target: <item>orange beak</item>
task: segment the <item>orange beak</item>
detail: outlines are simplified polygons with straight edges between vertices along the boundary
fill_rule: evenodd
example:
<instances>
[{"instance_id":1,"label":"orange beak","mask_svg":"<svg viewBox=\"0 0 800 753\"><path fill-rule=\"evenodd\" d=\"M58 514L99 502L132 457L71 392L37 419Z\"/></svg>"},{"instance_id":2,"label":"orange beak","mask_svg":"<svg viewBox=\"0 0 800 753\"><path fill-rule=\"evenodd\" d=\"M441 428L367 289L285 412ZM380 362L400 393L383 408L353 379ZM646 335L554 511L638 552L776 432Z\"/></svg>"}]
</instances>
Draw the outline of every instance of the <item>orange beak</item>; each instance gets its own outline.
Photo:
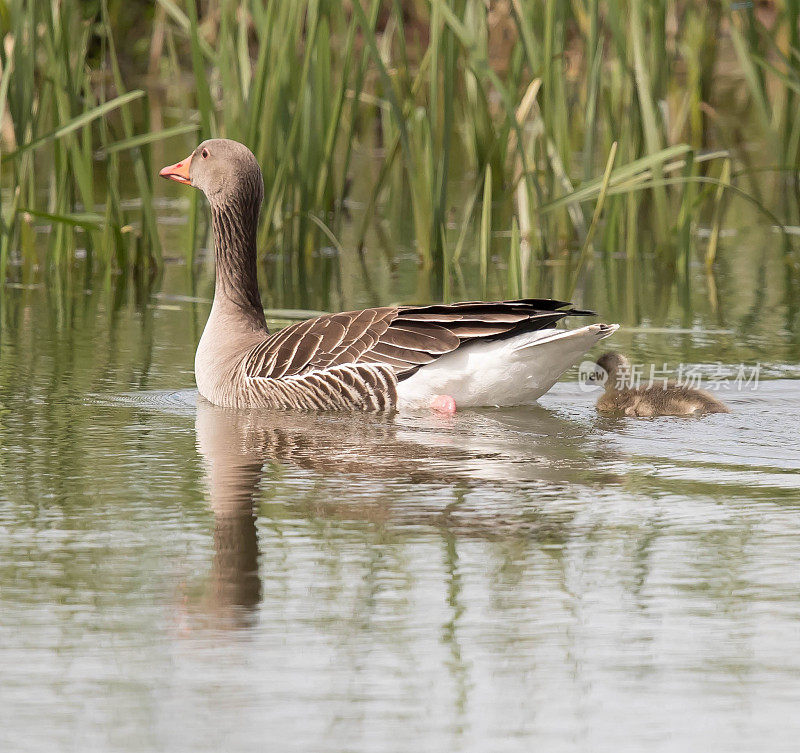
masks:
<instances>
[{"instance_id":1,"label":"orange beak","mask_svg":"<svg viewBox=\"0 0 800 753\"><path fill-rule=\"evenodd\" d=\"M160 176L166 178L185 184L190 185L191 183L189 173L190 166L192 157L190 156L175 164L164 167L159 173Z\"/></svg>"}]
</instances>

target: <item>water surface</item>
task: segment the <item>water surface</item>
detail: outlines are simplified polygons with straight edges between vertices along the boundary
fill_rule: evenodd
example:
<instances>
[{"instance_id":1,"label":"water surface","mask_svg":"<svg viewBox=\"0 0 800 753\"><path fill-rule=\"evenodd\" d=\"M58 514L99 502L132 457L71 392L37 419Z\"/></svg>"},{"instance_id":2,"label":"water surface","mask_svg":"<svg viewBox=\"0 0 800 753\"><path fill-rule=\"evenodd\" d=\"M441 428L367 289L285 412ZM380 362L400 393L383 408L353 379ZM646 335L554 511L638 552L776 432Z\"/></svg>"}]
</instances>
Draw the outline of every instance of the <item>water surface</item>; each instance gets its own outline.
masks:
<instances>
[{"instance_id":1,"label":"water surface","mask_svg":"<svg viewBox=\"0 0 800 753\"><path fill-rule=\"evenodd\" d=\"M759 388L724 393L733 413L698 419L623 420L599 417L573 372L537 405L525 409L466 411L450 418L423 414L383 417L226 411L198 399L193 387L192 356L208 307L201 292L170 279L143 296L74 290L64 300L45 286L4 288L0 363L0 749L12 751L491 751L794 750L800 731L800 452L797 441L800 370L795 331L768 322L787 321L783 309L766 309L745 331L733 305L724 318L668 316L621 330L614 341L642 362L689 364L706 374L764 363Z\"/></svg>"}]
</instances>

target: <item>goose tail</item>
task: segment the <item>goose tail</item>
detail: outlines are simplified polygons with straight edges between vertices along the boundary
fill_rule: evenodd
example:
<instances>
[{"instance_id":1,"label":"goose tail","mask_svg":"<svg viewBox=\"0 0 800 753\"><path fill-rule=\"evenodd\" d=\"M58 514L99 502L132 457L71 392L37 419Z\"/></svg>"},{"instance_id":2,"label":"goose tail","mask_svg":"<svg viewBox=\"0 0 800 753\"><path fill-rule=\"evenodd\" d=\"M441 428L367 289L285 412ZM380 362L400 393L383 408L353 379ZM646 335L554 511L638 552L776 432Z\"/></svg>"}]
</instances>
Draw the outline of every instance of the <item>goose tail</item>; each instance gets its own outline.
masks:
<instances>
[{"instance_id":1,"label":"goose tail","mask_svg":"<svg viewBox=\"0 0 800 753\"><path fill-rule=\"evenodd\" d=\"M609 336L619 328L618 324L594 324L571 330L550 328L524 333L504 339L487 342L474 342L460 348L419 369L414 375L400 382L398 386L399 408L427 408L435 395L448 395L453 397L459 407L504 406L531 404L547 392L564 372L580 360L582 356L600 340Z\"/></svg>"}]
</instances>

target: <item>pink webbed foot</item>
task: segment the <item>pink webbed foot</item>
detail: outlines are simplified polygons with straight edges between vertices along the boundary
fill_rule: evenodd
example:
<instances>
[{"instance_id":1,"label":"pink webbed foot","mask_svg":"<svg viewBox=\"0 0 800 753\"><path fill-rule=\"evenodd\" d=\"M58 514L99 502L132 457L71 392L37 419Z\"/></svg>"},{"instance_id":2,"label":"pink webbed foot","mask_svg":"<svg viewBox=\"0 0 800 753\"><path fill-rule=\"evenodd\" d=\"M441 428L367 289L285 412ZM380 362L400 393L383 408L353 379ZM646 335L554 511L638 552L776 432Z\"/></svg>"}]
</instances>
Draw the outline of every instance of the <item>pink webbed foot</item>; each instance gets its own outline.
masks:
<instances>
[{"instance_id":1,"label":"pink webbed foot","mask_svg":"<svg viewBox=\"0 0 800 753\"><path fill-rule=\"evenodd\" d=\"M457 409L455 400L452 396L446 395L437 395L432 399L430 406L431 410L444 414L449 415L455 414Z\"/></svg>"}]
</instances>

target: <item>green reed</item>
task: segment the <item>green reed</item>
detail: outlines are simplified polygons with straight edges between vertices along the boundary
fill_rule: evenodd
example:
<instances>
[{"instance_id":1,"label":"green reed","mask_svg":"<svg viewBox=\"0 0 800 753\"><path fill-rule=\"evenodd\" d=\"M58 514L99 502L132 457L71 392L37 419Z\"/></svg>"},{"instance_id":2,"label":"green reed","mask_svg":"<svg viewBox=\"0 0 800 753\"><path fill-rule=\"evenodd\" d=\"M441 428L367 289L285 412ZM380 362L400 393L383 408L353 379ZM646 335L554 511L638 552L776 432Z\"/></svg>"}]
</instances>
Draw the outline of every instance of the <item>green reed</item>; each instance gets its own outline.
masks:
<instances>
[{"instance_id":1,"label":"green reed","mask_svg":"<svg viewBox=\"0 0 800 753\"><path fill-rule=\"evenodd\" d=\"M656 266L686 270L694 259L712 265L721 253L720 231L729 202L751 200L763 211L781 202L754 174L746 144L761 138L774 150L767 166L790 175L800 160L800 1L776 3L774 17L764 20L750 4L577 0L562 3L522 0L486 4L481 0L297 0L159 0L152 27L151 66L166 81L194 80L188 99L184 87L166 86L167 101L183 112L176 125L151 134L146 95L125 85L118 60L127 52L114 42L114 18L103 3L96 14L84 17L76 0L47 3L11 0L9 37L15 44L1 53L0 107L10 114L16 144L2 156L6 194L0 226L1 259L28 257L33 220L56 222L45 262L58 266L73 259L76 230L85 241L87 258L109 267L156 266L161 258L153 197L151 141L197 129L198 137L225 136L246 142L264 168L266 195L260 248L276 262L269 296L279 303L286 288L303 298L319 248L362 250L388 227L410 229L403 243L414 247L435 297L448 296L465 269L474 267L485 290L490 276L519 295L536 293L543 270L553 270L562 294L578 289L596 261L620 254L631 261L654 258ZM724 118L719 83L721 47L736 67L724 73L747 89L738 117ZM784 200L769 221L797 222L796 202ZM123 209L123 174L142 203L137 209ZM695 227L710 224L710 242L698 242ZM388 262L393 256L393 238L384 238ZM49 175L33 172L47 161ZM349 196L363 199L349 208Z\"/></svg>"},{"instance_id":2,"label":"green reed","mask_svg":"<svg viewBox=\"0 0 800 753\"><path fill-rule=\"evenodd\" d=\"M11 132L3 142L0 163L4 189L12 195L0 214L0 277L6 278L11 260L28 271L37 266L71 270L81 242L87 266L155 268L161 259L153 202L153 168L148 145L168 133L135 134L141 127L134 113L146 111L147 96L140 88L129 91L124 87L105 1L88 17L79 2L41 3L34 0L12 0L6 5L8 25L4 46L0 50L0 112L6 116ZM122 208L122 186L131 180L120 168L119 155L126 153L140 205L137 211ZM52 225L44 255L33 241L33 225L42 223Z\"/></svg>"}]
</instances>

